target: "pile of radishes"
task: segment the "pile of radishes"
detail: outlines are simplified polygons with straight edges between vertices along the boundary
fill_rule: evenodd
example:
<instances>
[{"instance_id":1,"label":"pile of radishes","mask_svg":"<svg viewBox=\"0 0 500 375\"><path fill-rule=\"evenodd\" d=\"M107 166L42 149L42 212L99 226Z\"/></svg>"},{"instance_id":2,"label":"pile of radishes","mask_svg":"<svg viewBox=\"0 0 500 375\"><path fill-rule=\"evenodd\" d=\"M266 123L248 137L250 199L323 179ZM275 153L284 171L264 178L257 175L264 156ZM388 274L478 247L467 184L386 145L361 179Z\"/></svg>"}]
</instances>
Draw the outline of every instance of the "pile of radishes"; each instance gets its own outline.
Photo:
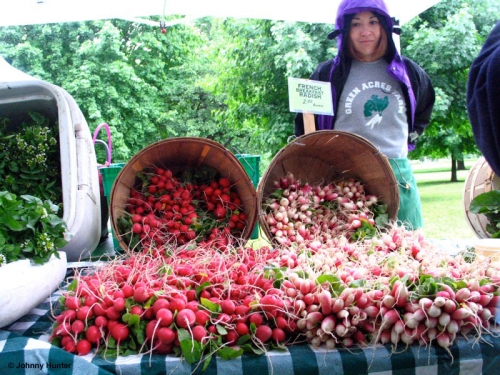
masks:
<instances>
[{"instance_id":1,"label":"pile of radishes","mask_svg":"<svg viewBox=\"0 0 500 375\"><path fill-rule=\"evenodd\" d=\"M195 247L171 248L167 255L136 253L120 261L116 260L89 274L83 272L77 276L61 299L62 311L57 314L51 342L70 352L85 356L94 348L103 356L125 355L134 353L183 354L190 363L201 360L202 354L215 352L224 357L238 356L245 350L261 353L272 345L283 345L296 331L295 319L286 313L284 294L282 290L274 286L274 277L266 277L266 265L280 254L265 246L256 250L249 248L234 248L231 253L218 251L214 246L199 246Z\"/></svg>"},{"instance_id":2,"label":"pile of radishes","mask_svg":"<svg viewBox=\"0 0 500 375\"><path fill-rule=\"evenodd\" d=\"M218 176L217 172L210 168L201 167L194 171L185 170L182 174L177 176L173 174L172 170L157 167L138 173L136 185L130 189L130 195L126 204L124 215L118 219L117 224L120 230L121 237L131 249L150 249L152 246L159 249L165 244L174 244L181 245L193 241L200 243L215 243L220 248L227 246L231 238L240 237L247 224L247 216L243 209L241 200L237 192L233 188L229 178Z\"/></svg>"},{"instance_id":3,"label":"pile of radishes","mask_svg":"<svg viewBox=\"0 0 500 375\"><path fill-rule=\"evenodd\" d=\"M304 185L290 174L276 182L276 191L267 202L264 213L277 247L262 246L255 248L229 241L230 235L241 233L246 222L239 198L231 189L229 180L209 174L209 182L175 177L166 169L143 174L141 188L132 190L122 225L127 226L145 251L129 252L99 268L80 272L60 300L61 310L56 313L52 342L70 352L85 356L93 351L105 357L141 353L182 355L190 364L205 360L205 367L213 354L229 359L239 356L246 351L261 353L274 348L304 342L329 349L356 345L397 344L437 345L448 349L461 334L478 337L490 331L500 300L500 264L470 252L451 256L426 241L422 233L388 222L384 207L375 197L365 193L362 183L353 179L323 186Z\"/></svg>"},{"instance_id":4,"label":"pile of radishes","mask_svg":"<svg viewBox=\"0 0 500 375\"><path fill-rule=\"evenodd\" d=\"M273 183L276 189L264 202L265 220L274 241L279 244L287 246L294 244L304 244L310 248L319 243L325 243L340 235L347 236L355 240L374 236L376 220L380 226L386 225L388 219L385 206L380 204L376 196L367 194L362 183L354 179L342 180L322 186L305 183L294 177L292 173L288 174Z\"/></svg>"},{"instance_id":5,"label":"pile of radishes","mask_svg":"<svg viewBox=\"0 0 500 375\"><path fill-rule=\"evenodd\" d=\"M246 351L262 353L275 347L303 342L330 349L355 345L398 344L439 345L448 349L460 334L478 337L489 332L499 302L500 266L481 256L447 256L427 242L420 233L408 231L402 227L392 226L382 236L355 242L342 235L312 251L295 247L272 248L228 247L222 253L214 246L187 245L182 247L171 247L163 254L136 253L122 260L115 260L90 274L80 273L61 300L62 311L57 314L53 334L53 342L68 351L84 355L94 349L104 356L150 353L183 355L190 364L216 353L225 358L237 357Z\"/></svg>"}]
</instances>

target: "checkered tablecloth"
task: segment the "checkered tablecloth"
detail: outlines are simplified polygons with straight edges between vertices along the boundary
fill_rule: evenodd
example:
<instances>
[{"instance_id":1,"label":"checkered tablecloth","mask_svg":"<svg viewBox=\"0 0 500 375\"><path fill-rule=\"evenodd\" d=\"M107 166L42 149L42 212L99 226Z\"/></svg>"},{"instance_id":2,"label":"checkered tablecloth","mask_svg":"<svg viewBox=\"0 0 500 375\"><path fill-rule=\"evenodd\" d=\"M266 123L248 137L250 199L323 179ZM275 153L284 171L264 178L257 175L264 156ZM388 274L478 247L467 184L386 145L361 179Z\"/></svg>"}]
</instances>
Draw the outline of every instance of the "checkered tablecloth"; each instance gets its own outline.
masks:
<instances>
[{"instance_id":1,"label":"checkered tablecloth","mask_svg":"<svg viewBox=\"0 0 500 375\"><path fill-rule=\"evenodd\" d=\"M50 310L56 306L61 291L56 291L41 304L14 323L0 330L0 374L14 375L21 374L59 374L98 375L117 374L128 375L178 374L261 375L321 375L332 374L423 375L482 374L489 375L500 374L500 335L483 335L482 340L459 338L450 349L452 357L445 350L434 345L427 348L416 346L394 348L380 345L375 348L325 350L312 348L305 344L291 346L285 351L272 351L262 356L246 354L239 358L228 360L213 358L206 370L202 371L201 366L190 365L181 359L173 356L147 355L138 355L122 357L110 362L97 355L76 356L52 345L48 342L52 324Z\"/></svg>"}]
</instances>

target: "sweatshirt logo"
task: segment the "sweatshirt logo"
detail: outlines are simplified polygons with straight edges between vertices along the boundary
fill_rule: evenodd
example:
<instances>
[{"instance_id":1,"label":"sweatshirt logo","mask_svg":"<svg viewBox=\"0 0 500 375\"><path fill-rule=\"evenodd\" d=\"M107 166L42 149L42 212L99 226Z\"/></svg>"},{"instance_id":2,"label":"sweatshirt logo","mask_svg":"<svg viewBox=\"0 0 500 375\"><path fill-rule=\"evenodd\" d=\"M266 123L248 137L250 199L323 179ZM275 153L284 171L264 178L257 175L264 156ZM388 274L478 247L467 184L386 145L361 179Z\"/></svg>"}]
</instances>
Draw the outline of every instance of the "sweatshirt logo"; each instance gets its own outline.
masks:
<instances>
[{"instance_id":1,"label":"sweatshirt logo","mask_svg":"<svg viewBox=\"0 0 500 375\"><path fill-rule=\"evenodd\" d=\"M382 121L382 113L389 105L389 99L387 95L381 98L377 95L372 95L370 100L367 101L364 105L364 116L367 118L371 117L372 118L364 125L372 129Z\"/></svg>"}]
</instances>

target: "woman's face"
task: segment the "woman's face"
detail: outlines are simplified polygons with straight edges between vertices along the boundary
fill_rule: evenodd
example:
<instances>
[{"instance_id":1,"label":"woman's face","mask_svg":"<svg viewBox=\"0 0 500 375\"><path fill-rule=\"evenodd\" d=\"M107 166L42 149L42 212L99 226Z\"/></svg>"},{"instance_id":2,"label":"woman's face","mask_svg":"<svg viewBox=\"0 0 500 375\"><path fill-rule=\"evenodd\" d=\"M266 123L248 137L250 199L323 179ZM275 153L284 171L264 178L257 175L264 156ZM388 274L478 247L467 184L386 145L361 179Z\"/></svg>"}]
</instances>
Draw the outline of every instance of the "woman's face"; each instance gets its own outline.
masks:
<instances>
[{"instance_id":1,"label":"woman's face","mask_svg":"<svg viewBox=\"0 0 500 375\"><path fill-rule=\"evenodd\" d=\"M377 17L372 12L366 11L355 15L351 22L350 33L349 32L350 42L354 50L357 54L360 61L369 62L377 60L379 58L378 49L381 38L381 26Z\"/></svg>"}]
</instances>

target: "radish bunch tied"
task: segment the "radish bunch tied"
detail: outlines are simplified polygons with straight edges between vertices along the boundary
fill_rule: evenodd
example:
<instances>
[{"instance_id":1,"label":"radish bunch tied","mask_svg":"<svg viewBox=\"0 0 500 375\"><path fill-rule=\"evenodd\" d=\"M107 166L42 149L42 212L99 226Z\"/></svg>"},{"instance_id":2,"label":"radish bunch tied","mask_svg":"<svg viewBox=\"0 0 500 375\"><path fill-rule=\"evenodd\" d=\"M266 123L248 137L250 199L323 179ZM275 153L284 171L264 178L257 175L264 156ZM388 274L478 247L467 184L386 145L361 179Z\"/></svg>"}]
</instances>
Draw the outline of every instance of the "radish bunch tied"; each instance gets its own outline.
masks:
<instances>
[{"instance_id":1,"label":"radish bunch tied","mask_svg":"<svg viewBox=\"0 0 500 375\"><path fill-rule=\"evenodd\" d=\"M95 271L84 271L77 275L60 301L61 311L56 314L52 338L52 342L70 352L84 356L93 350L105 357L138 353L172 354L183 355L190 364L199 361L204 354L215 353L225 358L239 356L245 351L261 353L274 347L282 346L294 336L295 329L294 320L286 313L283 292L274 286L274 279L266 277L265 266L279 254L266 246L256 250L243 247L233 248L231 253L221 251L214 246L193 245L184 247L170 247L166 254L134 253L121 260L115 260Z\"/></svg>"},{"instance_id":2,"label":"radish bunch tied","mask_svg":"<svg viewBox=\"0 0 500 375\"><path fill-rule=\"evenodd\" d=\"M480 256L473 257L468 253L449 256L425 240L422 233L408 231L402 227L392 225L382 235L354 243L346 237L337 237L331 246L322 245L312 252L295 254L296 264L279 273L283 288L287 296L293 299L294 306L300 307L297 326L314 347L324 345L329 348L340 346L387 344L412 344L427 345L434 343L446 348L452 345L458 335L474 335L479 338L490 329L499 303L500 265ZM283 256L289 261L294 250L287 250ZM284 263L278 260L274 264L276 268Z\"/></svg>"},{"instance_id":3,"label":"radish bunch tied","mask_svg":"<svg viewBox=\"0 0 500 375\"><path fill-rule=\"evenodd\" d=\"M353 179L342 180L322 186L302 182L294 177L292 173L288 174L273 183L276 189L265 202L266 222L276 243L287 246L297 244L313 249L319 244L328 242L340 235L347 236L355 241L367 237L373 237L376 232L376 225L382 227L388 222L387 207L379 202L376 196L367 194L361 181Z\"/></svg>"}]
</instances>

